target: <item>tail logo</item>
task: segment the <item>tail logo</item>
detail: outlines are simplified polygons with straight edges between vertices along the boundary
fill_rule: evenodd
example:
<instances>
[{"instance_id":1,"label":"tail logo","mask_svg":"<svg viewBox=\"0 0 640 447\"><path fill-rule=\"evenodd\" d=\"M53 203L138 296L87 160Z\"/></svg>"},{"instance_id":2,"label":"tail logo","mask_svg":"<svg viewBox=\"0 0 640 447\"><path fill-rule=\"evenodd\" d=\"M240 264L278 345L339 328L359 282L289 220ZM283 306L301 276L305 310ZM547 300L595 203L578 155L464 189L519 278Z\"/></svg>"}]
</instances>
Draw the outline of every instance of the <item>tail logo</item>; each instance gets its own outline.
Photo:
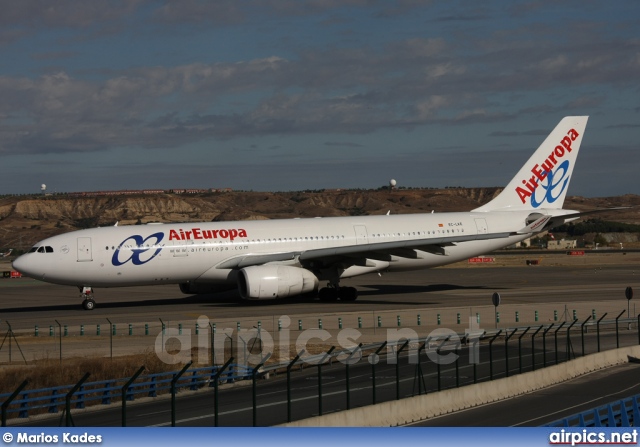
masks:
<instances>
[{"instance_id":1,"label":"tail logo","mask_svg":"<svg viewBox=\"0 0 640 447\"><path fill-rule=\"evenodd\" d=\"M565 190L568 184L570 178L567 174L569 170L570 161L566 160L558 166L555 172L551 171L545 174L548 181L546 186L542 184L540 185L545 192L543 197L539 202L537 199L537 194L535 191L531 196L531 206L538 209L544 202L553 203L560 197ZM554 191L559 187L561 187L560 191L554 195ZM559 179L554 182L554 178Z\"/></svg>"},{"instance_id":2,"label":"tail logo","mask_svg":"<svg viewBox=\"0 0 640 447\"><path fill-rule=\"evenodd\" d=\"M574 128L567 133L542 164L536 164L531 170L533 175L527 180L522 180L523 187L516 187L515 190L524 205L529 197L531 200L531 205L534 209L540 207L544 202L553 203L563 194L568 184L570 176L568 176L570 164L569 160L560 161L564 156L572 151L571 143L580 135ZM541 200L538 200L538 188L545 190L544 195ZM541 182L547 179L546 186ZM559 192L554 192L559 188Z\"/></svg>"}]
</instances>

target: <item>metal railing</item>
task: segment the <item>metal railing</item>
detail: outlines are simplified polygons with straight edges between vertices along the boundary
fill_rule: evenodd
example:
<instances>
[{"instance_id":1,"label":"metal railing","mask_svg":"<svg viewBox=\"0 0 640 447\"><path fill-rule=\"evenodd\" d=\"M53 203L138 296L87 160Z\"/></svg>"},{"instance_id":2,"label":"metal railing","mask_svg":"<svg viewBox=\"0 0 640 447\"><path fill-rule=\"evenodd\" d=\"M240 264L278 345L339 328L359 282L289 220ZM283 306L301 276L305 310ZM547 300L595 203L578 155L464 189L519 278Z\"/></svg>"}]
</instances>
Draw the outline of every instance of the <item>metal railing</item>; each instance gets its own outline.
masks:
<instances>
[{"instance_id":1,"label":"metal railing","mask_svg":"<svg viewBox=\"0 0 640 447\"><path fill-rule=\"evenodd\" d=\"M563 418L546 425L548 427L637 427L640 423L640 394L632 397L611 403Z\"/></svg>"},{"instance_id":2,"label":"metal railing","mask_svg":"<svg viewBox=\"0 0 640 447\"><path fill-rule=\"evenodd\" d=\"M323 413L322 367L337 361L347 366L357 351L370 353L373 404L377 402L376 391L376 361L371 362L372 356L386 355L382 352L386 346L387 360L395 359L396 398L401 398L400 387L401 378L398 366L401 353L407 353L406 357L417 356L415 378L418 384L418 394L427 393L420 358L421 354L438 354L442 351L451 351L458 355L462 345L479 346L489 350L488 374L482 379L478 379L477 364L469 359L473 366L473 377L467 372L463 381L457 359L455 366L455 385L450 383L449 387L457 387L532 370L576 358L571 337L579 331L581 340L590 327L596 326L597 353L601 348L602 327L610 326L608 333L615 336L615 346L620 346L619 324L633 324L637 319L620 319L620 315L614 320L586 320L579 325L576 319L569 326L551 324L536 326L520 327L463 334L434 335L419 339L402 339L395 341L356 346L339 350L333 347L322 353L303 357L301 352L292 360L254 367L232 364L233 357L223 366L213 366L189 369L192 363L187 364L181 371L146 375L135 377L84 383L86 375L78 384L24 391L25 381L12 393L0 394L2 405L2 423L4 427L9 417L25 418L36 414L59 413L62 409L67 417L66 425L74 424L70 417L71 407L82 409L89 405L108 405L119 399L123 401L123 425L126 425L125 402L134 400L136 396L156 397L161 393L172 393L172 425L175 425L175 392L180 389L196 390L205 387L215 387L215 425L218 426L218 384L245 380L253 380L253 396L254 425L257 425L255 389L257 377L263 377L269 374L287 373L287 393L288 411L287 420L291 420L290 372L297 367L316 366L318 371L318 412ZM531 333L531 352L523 363L523 344L520 339ZM550 350L555 354L555 362L547 361L546 333L555 338ZM509 366L508 357L510 339L512 351L517 348L518 362ZM441 363L435 362L437 366L437 391L448 388L441 384ZM500 336L504 336L504 347L494 347L493 342ZM347 377L347 408L353 407L349 397L349 382ZM494 359L494 354L505 354L505 359ZM539 348L542 343L542 356L536 348L536 336ZM564 342L562 349L558 347L558 338ZM640 344L640 329L638 329L638 344ZM583 342L582 355L586 355ZM608 344L613 348L613 343L610 339Z\"/></svg>"},{"instance_id":3,"label":"metal railing","mask_svg":"<svg viewBox=\"0 0 640 447\"><path fill-rule=\"evenodd\" d=\"M160 394L172 391L172 384L178 372L170 372L140 376L137 381L129 384L125 390L123 386L129 382L128 378L82 383L71 397L70 404L77 409L82 409L89 405L108 405L117 400L133 401L136 396L156 397ZM6 426L6 422L10 415L15 415L19 418L27 418L31 415L42 413L55 414L65 410L66 398L75 385L65 385L56 387L28 390L24 391L20 389L16 396L11 393L0 394L0 400L10 403L3 407L2 420L2 426ZM230 363L225 370L221 371L222 366L214 366L191 369L188 374L180 377L174 385L173 389L185 389L196 390L205 386L213 387L216 375L219 383L229 383L250 378L254 368Z\"/></svg>"}]
</instances>

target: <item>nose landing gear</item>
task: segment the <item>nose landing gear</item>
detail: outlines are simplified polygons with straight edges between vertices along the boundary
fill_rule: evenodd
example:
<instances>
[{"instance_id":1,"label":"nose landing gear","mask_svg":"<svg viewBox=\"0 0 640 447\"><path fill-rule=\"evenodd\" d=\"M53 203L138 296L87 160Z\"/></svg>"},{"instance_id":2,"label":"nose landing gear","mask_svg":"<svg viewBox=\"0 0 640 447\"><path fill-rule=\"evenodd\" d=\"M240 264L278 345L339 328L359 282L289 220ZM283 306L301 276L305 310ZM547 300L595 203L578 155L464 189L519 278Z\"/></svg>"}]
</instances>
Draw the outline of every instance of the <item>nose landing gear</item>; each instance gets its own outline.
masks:
<instances>
[{"instance_id":1,"label":"nose landing gear","mask_svg":"<svg viewBox=\"0 0 640 447\"><path fill-rule=\"evenodd\" d=\"M80 297L83 298L82 307L86 310L93 310L96 304L94 299L93 298L93 289L90 287L82 287L81 289L81 293Z\"/></svg>"}]
</instances>

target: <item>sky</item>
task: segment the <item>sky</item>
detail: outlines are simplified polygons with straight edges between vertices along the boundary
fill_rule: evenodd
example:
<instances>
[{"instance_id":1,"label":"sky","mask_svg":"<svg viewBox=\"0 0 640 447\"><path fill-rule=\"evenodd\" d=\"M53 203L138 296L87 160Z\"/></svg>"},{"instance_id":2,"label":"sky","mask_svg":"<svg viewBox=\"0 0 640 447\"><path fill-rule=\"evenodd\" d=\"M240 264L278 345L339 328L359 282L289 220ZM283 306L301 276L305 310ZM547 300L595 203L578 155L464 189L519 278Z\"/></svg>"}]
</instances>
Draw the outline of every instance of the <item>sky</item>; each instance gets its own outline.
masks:
<instances>
[{"instance_id":1,"label":"sky","mask_svg":"<svg viewBox=\"0 0 640 447\"><path fill-rule=\"evenodd\" d=\"M67 0L0 0L0 195L38 193L43 183L49 192L62 192L159 188L228 188L258 191L288 191L329 188L379 188L394 179L404 187L505 186L564 115L590 115L569 194L589 197L640 194L640 2L634 0L609 2L590 0L459 1L399 0Z\"/></svg>"}]
</instances>

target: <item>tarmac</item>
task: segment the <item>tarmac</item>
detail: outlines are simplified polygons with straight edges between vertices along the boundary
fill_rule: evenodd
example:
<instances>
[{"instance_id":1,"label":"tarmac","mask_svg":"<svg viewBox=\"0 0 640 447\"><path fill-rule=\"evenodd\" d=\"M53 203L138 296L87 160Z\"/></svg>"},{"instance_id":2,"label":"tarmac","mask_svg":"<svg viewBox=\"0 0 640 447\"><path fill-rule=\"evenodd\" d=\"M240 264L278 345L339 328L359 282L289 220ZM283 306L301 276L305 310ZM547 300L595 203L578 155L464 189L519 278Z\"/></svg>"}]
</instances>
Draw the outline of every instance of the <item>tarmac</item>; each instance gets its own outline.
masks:
<instances>
[{"instance_id":1,"label":"tarmac","mask_svg":"<svg viewBox=\"0 0 640 447\"><path fill-rule=\"evenodd\" d=\"M636 303L625 298L625 287L638 288L640 281L640 253L613 251L568 257L565 253L489 254L493 261L481 264L460 263L442 268L378 276L371 275L344 280L342 284L357 287L360 297L356 302L325 303L308 296L255 304L242 302L234 292L213 295L183 296L176 286L161 286L96 290L97 305L94 311L82 311L77 291L74 287L56 286L25 278L0 278L0 335L4 340L0 349L0 364L29 362L38 359L125 355L160 349L169 341L180 348L209 346L213 330L217 339L224 338L229 348L233 337L236 348L256 337L258 330L264 343L271 336L275 345L290 345L290 355L301 346L321 351L328 345L378 342L403 335L426 337L434 331L446 330L461 334L468 330L489 330L499 328L530 327L553 324L589 324L604 317L604 322L627 318L627 309L633 318L637 318ZM500 294L501 304L495 309L490 299L495 292ZM537 265L526 265L530 260L538 260ZM0 263L0 272L10 266Z\"/></svg>"}]
</instances>

